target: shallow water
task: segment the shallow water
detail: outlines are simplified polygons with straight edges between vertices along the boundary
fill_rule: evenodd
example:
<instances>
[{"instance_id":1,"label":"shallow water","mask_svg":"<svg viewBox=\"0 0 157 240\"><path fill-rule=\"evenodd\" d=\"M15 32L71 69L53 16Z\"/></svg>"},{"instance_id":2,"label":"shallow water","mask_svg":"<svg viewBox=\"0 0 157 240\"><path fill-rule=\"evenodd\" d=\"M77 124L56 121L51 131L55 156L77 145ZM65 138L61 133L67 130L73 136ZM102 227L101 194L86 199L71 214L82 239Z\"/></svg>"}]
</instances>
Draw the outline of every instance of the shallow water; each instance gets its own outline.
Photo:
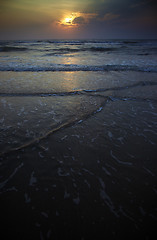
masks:
<instances>
[{"instance_id":1,"label":"shallow water","mask_svg":"<svg viewBox=\"0 0 157 240\"><path fill-rule=\"evenodd\" d=\"M123 72L110 72L75 72L36 73L35 74L29 73L1 72L1 88L0 99L1 115L0 119L1 125L1 151L4 152L26 145L46 136L57 129L83 119L92 114L102 110L104 104L114 101L119 105L119 100L128 100L132 101L147 100L153 101L152 108L155 100L156 102L156 88L157 84L156 77L156 73L144 73L128 72L124 74Z\"/></svg>"},{"instance_id":2,"label":"shallow water","mask_svg":"<svg viewBox=\"0 0 157 240\"><path fill-rule=\"evenodd\" d=\"M157 213L157 178L156 151L157 137L157 97L156 48L155 41L121 41L102 42L87 41L31 42L18 42L1 43L0 96L0 187L1 215L3 220L2 228L6 237L16 237L16 239L87 239L103 237L114 239L138 237L144 239L153 239L156 233ZM100 64L104 68L99 71L94 67ZM77 64L69 66L73 71L68 72L66 64ZM42 70L46 67L53 67L53 71ZM89 54L91 59L86 63L85 60ZM121 69L124 60L128 61L126 65ZM112 62L111 67L104 65ZM47 66L49 60L53 66ZM128 70L128 64L132 70ZM69 61L73 58L73 63Z\"/></svg>"}]
</instances>

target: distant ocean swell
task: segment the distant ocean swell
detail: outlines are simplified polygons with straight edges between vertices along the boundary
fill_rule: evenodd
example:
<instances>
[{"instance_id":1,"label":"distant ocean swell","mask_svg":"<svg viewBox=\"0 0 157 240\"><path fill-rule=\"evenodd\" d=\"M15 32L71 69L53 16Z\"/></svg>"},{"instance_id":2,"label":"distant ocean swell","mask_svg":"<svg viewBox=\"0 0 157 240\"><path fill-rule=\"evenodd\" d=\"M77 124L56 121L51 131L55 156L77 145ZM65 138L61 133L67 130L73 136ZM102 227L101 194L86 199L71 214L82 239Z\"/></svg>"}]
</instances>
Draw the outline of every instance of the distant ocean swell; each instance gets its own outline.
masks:
<instances>
[{"instance_id":1,"label":"distant ocean swell","mask_svg":"<svg viewBox=\"0 0 157 240\"><path fill-rule=\"evenodd\" d=\"M30 44L30 46L26 45L27 46L10 46L4 45L4 46L0 44L0 52L16 52L31 51L48 52L46 56L50 56L56 54L64 54L82 52L102 52L106 53L115 52L124 53L125 51L130 54L131 52L131 54L136 50L135 54L138 54L137 49L133 49L131 45L126 44L126 43L122 45L116 45L116 44L112 46L93 46L88 45L86 46L80 43L81 44L73 44L75 47L71 48L72 44L64 44L65 46L66 47L61 47L61 45L57 45L57 47L56 48L56 44L49 45L48 44L48 48L44 48L44 46L46 47L47 45L41 45L41 46L37 44ZM157 53L157 47L153 46L151 48L148 44L148 46L145 46L145 51L143 54L147 55L151 55L152 54ZM139 54L141 53L139 49Z\"/></svg>"},{"instance_id":2,"label":"distant ocean swell","mask_svg":"<svg viewBox=\"0 0 157 240\"><path fill-rule=\"evenodd\" d=\"M118 50L118 48L114 47L115 48L110 47L112 48L106 47L88 47L84 48L86 47L78 48L71 48L66 47L62 48L54 48L47 50L42 50L44 51L48 51L52 50L51 51L63 53L68 52L72 52L89 51L95 51L102 52ZM21 51L34 50L36 49L32 49L27 47L23 47L7 46L2 46L4 47L0 47L0 52L4 52Z\"/></svg>"},{"instance_id":3,"label":"distant ocean swell","mask_svg":"<svg viewBox=\"0 0 157 240\"><path fill-rule=\"evenodd\" d=\"M127 65L103 65L99 66L87 65L82 65L64 64L53 64L55 65L47 66L22 66L18 65L14 66L0 66L0 71L5 71L24 72L44 72L51 71L49 72L66 71L130 71L149 72L157 72L157 66L145 66Z\"/></svg>"},{"instance_id":4,"label":"distant ocean swell","mask_svg":"<svg viewBox=\"0 0 157 240\"><path fill-rule=\"evenodd\" d=\"M30 49L26 47L22 47L8 46L2 46L4 47L0 47L0 52L6 52L19 51L25 51Z\"/></svg>"}]
</instances>

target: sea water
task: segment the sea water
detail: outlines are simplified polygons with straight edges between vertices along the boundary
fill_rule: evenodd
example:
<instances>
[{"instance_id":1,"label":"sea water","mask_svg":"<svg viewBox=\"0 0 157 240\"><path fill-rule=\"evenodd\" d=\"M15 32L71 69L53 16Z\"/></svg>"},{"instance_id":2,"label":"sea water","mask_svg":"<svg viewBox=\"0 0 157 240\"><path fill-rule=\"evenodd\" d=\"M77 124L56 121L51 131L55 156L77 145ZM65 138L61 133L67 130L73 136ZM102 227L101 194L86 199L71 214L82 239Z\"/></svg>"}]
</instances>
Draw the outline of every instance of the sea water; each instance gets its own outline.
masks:
<instances>
[{"instance_id":1,"label":"sea water","mask_svg":"<svg viewBox=\"0 0 157 240\"><path fill-rule=\"evenodd\" d=\"M153 40L57 40L46 40L44 41L16 41L0 42L0 96L1 114L0 118L1 126L1 152L18 147L24 143L28 142L45 135L50 130L57 125L74 118L79 120L85 115L94 110L91 106L95 105L95 110L100 107L100 98L98 104L95 98L89 100L86 96L88 92L99 93L108 90L112 91L124 86L124 91L127 87L136 86L135 91L142 84L150 85L156 83L157 61L157 41ZM87 105L85 111L80 107L81 103ZM130 96L127 92L126 97Z\"/></svg>"},{"instance_id":2,"label":"sea water","mask_svg":"<svg viewBox=\"0 0 157 240\"><path fill-rule=\"evenodd\" d=\"M63 235L69 237L77 239L88 239L92 236L109 236L111 240L123 236L127 237L127 231L134 236L150 236L157 219L156 205L157 197L156 175L157 171L156 159L157 129L157 40L39 40L33 41L0 41L0 158L1 162L0 193L3 204L1 204L2 209L6 209L5 224L12 228L15 236L17 225L20 229L20 237L27 238L32 234L39 239L63 239ZM19 221L24 216L24 225ZM29 232L26 225L31 226ZM18 202L19 209L15 208ZM14 220L17 213L18 219Z\"/></svg>"}]
</instances>

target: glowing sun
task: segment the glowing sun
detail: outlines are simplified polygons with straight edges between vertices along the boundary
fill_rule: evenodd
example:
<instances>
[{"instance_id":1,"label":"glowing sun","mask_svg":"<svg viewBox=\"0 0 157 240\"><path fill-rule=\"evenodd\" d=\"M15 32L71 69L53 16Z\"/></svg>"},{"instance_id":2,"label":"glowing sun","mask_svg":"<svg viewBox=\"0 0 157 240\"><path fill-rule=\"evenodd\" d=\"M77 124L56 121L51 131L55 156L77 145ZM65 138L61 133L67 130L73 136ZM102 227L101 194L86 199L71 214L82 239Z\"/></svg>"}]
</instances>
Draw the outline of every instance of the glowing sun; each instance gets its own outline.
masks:
<instances>
[{"instance_id":1,"label":"glowing sun","mask_svg":"<svg viewBox=\"0 0 157 240\"><path fill-rule=\"evenodd\" d=\"M60 22L60 24L64 25L65 26L71 26L75 25L73 22L73 21L76 17L76 14L72 13L73 14L64 17Z\"/></svg>"},{"instance_id":2,"label":"glowing sun","mask_svg":"<svg viewBox=\"0 0 157 240\"><path fill-rule=\"evenodd\" d=\"M65 23L70 24L72 23L72 18L68 17L64 19Z\"/></svg>"}]
</instances>

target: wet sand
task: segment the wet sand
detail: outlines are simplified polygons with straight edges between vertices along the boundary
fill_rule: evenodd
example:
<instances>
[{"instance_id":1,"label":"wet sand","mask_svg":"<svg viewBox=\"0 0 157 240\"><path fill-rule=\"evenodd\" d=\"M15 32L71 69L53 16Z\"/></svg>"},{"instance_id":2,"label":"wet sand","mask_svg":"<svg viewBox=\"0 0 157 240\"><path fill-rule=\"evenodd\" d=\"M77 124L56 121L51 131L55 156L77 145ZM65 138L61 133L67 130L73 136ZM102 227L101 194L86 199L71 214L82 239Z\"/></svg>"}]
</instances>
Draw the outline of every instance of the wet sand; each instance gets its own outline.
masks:
<instances>
[{"instance_id":1,"label":"wet sand","mask_svg":"<svg viewBox=\"0 0 157 240\"><path fill-rule=\"evenodd\" d=\"M92 106L89 113L87 105L83 116L74 118L66 124L58 125L55 131L51 131L46 136L20 147L10 149L8 152L2 154L0 158L1 169L0 190L0 210L1 214L3 238L30 239L95 239L131 239L135 237L141 239L155 239L157 220L157 166L156 161L157 151L156 147L157 141L157 100L156 96L157 86L155 81L141 81L126 85L90 91L82 91L69 97L74 99L82 97L95 99L96 103L90 101Z\"/></svg>"}]
</instances>

